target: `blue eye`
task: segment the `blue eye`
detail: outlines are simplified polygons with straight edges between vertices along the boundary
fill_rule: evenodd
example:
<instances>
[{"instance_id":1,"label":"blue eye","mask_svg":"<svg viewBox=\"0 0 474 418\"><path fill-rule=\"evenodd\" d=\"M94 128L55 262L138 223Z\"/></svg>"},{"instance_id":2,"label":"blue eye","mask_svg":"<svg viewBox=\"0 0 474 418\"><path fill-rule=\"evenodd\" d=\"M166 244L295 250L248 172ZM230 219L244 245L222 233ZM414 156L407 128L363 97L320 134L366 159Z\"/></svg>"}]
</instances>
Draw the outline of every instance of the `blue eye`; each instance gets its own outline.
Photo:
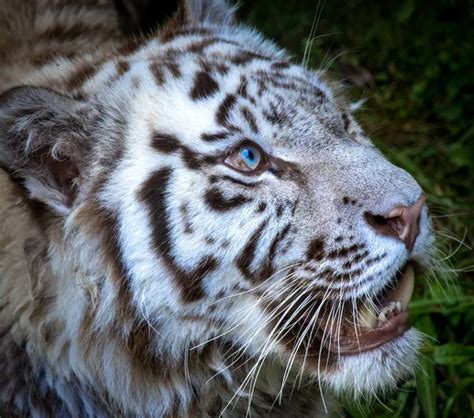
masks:
<instances>
[{"instance_id":1,"label":"blue eye","mask_svg":"<svg viewBox=\"0 0 474 418\"><path fill-rule=\"evenodd\" d=\"M242 161L250 170L255 170L259 165L262 157L260 151L255 147L248 145L246 145L239 149L239 154Z\"/></svg>"},{"instance_id":2,"label":"blue eye","mask_svg":"<svg viewBox=\"0 0 474 418\"><path fill-rule=\"evenodd\" d=\"M252 174L258 174L266 165L266 155L257 145L253 145L247 141L246 143L242 144L227 156L224 161L225 164L243 173Z\"/></svg>"}]
</instances>

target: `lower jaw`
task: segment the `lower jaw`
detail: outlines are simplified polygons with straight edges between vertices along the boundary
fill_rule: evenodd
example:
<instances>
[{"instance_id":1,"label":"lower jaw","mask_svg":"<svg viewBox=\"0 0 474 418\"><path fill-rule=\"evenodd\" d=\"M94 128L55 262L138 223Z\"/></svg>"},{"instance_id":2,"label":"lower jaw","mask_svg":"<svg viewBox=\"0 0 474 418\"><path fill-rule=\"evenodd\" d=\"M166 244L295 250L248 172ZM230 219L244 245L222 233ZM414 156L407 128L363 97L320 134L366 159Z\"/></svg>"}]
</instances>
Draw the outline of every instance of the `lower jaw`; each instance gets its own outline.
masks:
<instances>
[{"instance_id":1,"label":"lower jaw","mask_svg":"<svg viewBox=\"0 0 474 418\"><path fill-rule=\"evenodd\" d=\"M411 327L409 321L409 316L407 311L399 313L399 314L385 325L379 328L357 335L355 332L350 343L338 343L326 344L326 349L333 354L342 355L355 355L373 350L381 347L402 337Z\"/></svg>"},{"instance_id":2,"label":"lower jaw","mask_svg":"<svg viewBox=\"0 0 474 418\"><path fill-rule=\"evenodd\" d=\"M340 356L356 356L360 354L366 353L382 348L387 345L395 342L404 336L404 332L398 336L390 340L374 344L370 346L366 346L358 348L353 348L347 349L341 348L340 352L336 347L330 347L329 350L331 353Z\"/></svg>"},{"instance_id":3,"label":"lower jaw","mask_svg":"<svg viewBox=\"0 0 474 418\"><path fill-rule=\"evenodd\" d=\"M409 314L407 308L413 292L414 284L414 267L412 263L407 263L396 279L397 281L390 291L381 301L378 308L373 304L364 304L356 316L352 318L352 322L359 325L354 325L350 327L340 324L338 327L343 329L342 336L338 336L332 344L326 344L326 349L330 352L339 355L353 355L376 349L400 338L410 327Z\"/></svg>"}]
</instances>

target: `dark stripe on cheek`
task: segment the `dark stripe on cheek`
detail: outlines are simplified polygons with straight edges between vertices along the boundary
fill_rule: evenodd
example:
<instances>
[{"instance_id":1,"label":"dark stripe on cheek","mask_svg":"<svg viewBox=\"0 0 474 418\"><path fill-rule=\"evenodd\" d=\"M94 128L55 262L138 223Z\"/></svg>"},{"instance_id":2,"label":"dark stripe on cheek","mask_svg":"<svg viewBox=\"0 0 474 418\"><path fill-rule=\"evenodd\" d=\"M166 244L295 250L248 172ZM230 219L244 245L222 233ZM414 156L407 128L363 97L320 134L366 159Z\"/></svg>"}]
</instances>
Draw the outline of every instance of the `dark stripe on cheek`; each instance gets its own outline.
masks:
<instances>
[{"instance_id":1,"label":"dark stripe on cheek","mask_svg":"<svg viewBox=\"0 0 474 418\"><path fill-rule=\"evenodd\" d=\"M354 244L349 247L342 248L332 251L328 253L327 257L332 259L337 258L342 258L346 257L350 254L358 251L365 248L367 246L364 244Z\"/></svg>"},{"instance_id":2,"label":"dark stripe on cheek","mask_svg":"<svg viewBox=\"0 0 474 418\"><path fill-rule=\"evenodd\" d=\"M236 208L245 204L251 201L251 199L239 194L230 198L226 198L219 190L215 188L211 188L206 192L204 197L207 204L213 210L222 212L230 210Z\"/></svg>"},{"instance_id":3,"label":"dark stripe on cheek","mask_svg":"<svg viewBox=\"0 0 474 418\"><path fill-rule=\"evenodd\" d=\"M216 269L218 265L217 259L210 257L204 257L195 269L187 271L184 270L177 265L171 252L171 229L168 216L166 202L166 196L172 172L171 168L164 168L154 173L146 182L139 194L139 199L145 203L149 211L150 221L153 230L152 235L152 239L155 250L162 256L168 268L174 275L176 281L180 286L183 300L187 302L194 302L204 297L204 292L202 286L202 281L206 274Z\"/></svg>"},{"instance_id":4,"label":"dark stripe on cheek","mask_svg":"<svg viewBox=\"0 0 474 418\"><path fill-rule=\"evenodd\" d=\"M195 170L200 168L202 164L203 160L199 159L198 155L192 151L188 148L183 146L182 149L182 156L183 160L189 168Z\"/></svg>"},{"instance_id":5,"label":"dark stripe on cheek","mask_svg":"<svg viewBox=\"0 0 474 418\"><path fill-rule=\"evenodd\" d=\"M256 276L250 269L255 256L256 247L259 240L265 229L268 224L268 220L265 220L258 228L242 250L241 254L236 261L236 265L244 276L248 279L253 280L258 280Z\"/></svg>"},{"instance_id":6,"label":"dark stripe on cheek","mask_svg":"<svg viewBox=\"0 0 474 418\"><path fill-rule=\"evenodd\" d=\"M204 72L197 73L194 81L194 85L190 93L190 95L193 100L199 100L204 99L211 96L218 90L219 86L217 82L208 74Z\"/></svg>"},{"instance_id":7,"label":"dark stripe on cheek","mask_svg":"<svg viewBox=\"0 0 474 418\"><path fill-rule=\"evenodd\" d=\"M277 235L272 243L270 247L268 259L272 260L276 252L278 244L285 238L289 231L292 225L288 224L287 224L283 230L277 234Z\"/></svg>"},{"instance_id":8,"label":"dark stripe on cheek","mask_svg":"<svg viewBox=\"0 0 474 418\"><path fill-rule=\"evenodd\" d=\"M218 261L213 257L206 257L202 259L197 268L190 272L182 272L183 274L181 281L184 286L185 284L185 299L189 301L195 301L201 299L205 296L202 286L202 279L209 273L215 270L218 266Z\"/></svg>"},{"instance_id":9,"label":"dark stripe on cheek","mask_svg":"<svg viewBox=\"0 0 474 418\"><path fill-rule=\"evenodd\" d=\"M323 259L325 255L325 251L324 249L325 247L323 239L317 238L313 240L312 240L308 248L307 253L306 255L309 260L314 260L319 261Z\"/></svg>"},{"instance_id":10,"label":"dark stripe on cheek","mask_svg":"<svg viewBox=\"0 0 474 418\"><path fill-rule=\"evenodd\" d=\"M269 252L265 262L265 266L264 266L260 275L261 276L261 280L265 280L273 274L273 260L279 245L284 239L290 230L291 226L290 224L287 224L284 229L277 234L272 242L270 246Z\"/></svg>"},{"instance_id":11,"label":"dark stripe on cheek","mask_svg":"<svg viewBox=\"0 0 474 418\"><path fill-rule=\"evenodd\" d=\"M182 221L184 228L184 233L190 234L194 232L191 222L189 219L189 208L188 204L182 204L180 207L180 213L182 217Z\"/></svg>"},{"instance_id":12,"label":"dark stripe on cheek","mask_svg":"<svg viewBox=\"0 0 474 418\"><path fill-rule=\"evenodd\" d=\"M245 187L252 188L257 186L261 183L259 182L251 183L247 183L238 179L225 175L221 177L221 180L223 180L231 182ZM215 179L218 180L218 178Z\"/></svg>"},{"instance_id":13,"label":"dark stripe on cheek","mask_svg":"<svg viewBox=\"0 0 474 418\"><path fill-rule=\"evenodd\" d=\"M181 149L181 145L179 141L175 136L167 134L161 133L154 133L152 136L152 146L160 152L167 154L175 152Z\"/></svg>"},{"instance_id":14,"label":"dark stripe on cheek","mask_svg":"<svg viewBox=\"0 0 474 418\"><path fill-rule=\"evenodd\" d=\"M170 258L170 230L165 202L166 194L172 172L171 168L163 168L152 175L145 183L140 193L140 199L145 202L149 210L151 218L151 223L153 230L153 242L156 249L166 258Z\"/></svg>"}]
</instances>

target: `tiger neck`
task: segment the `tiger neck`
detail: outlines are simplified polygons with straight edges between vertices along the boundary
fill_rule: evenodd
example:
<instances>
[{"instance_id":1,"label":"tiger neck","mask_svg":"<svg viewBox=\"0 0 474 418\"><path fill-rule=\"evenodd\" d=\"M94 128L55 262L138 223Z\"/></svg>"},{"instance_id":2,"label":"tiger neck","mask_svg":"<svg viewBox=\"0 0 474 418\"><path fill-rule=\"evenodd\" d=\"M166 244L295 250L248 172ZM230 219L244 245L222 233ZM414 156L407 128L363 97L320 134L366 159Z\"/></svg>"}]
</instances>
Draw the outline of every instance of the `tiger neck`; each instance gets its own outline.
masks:
<instances>
[{"instance_id":1,"label":"tiger neck","mask_svg":"<svg viewBox=\"0 0 474 418\"><path fill-rule=\"evenodd\" d=\"M223 347L215 341L191 351L192 341L168 341L162 338L140 313L134 310L132 296L120 292L120 266L109 264L110 260L98 259L97 254L103 254L101 237L107 229L106 225L99 225L104 230L98 235L63 237L63 225L51 224L45 231L46 236L41 234L29 240L25 254L28 267L29 287L32 299L24 303L21 314L11 325L21 330L13 340L9 336L0 342L8 344L8 352L21 352L23 374L34 376L54 374L55 378L47 382L16 382L27 386L27 393L35 393L36 387L46 384L55 401L53 415L58 415L65 406L65 399L80 399L79 403L69 405L71 415L79 417L80 403L85 403L95 411L142 416L196 416L196 411L211 408L216 398L216 386L221 387L221 392L231 391L229 383L223 376L212 377L225 367L222 359ZM184 325L176 323L176 329ZM114 239L108 235L104 240ZM10 355L2 350L1 355ZM170 316L170 323L175 320Z\"/></svg>"}]
</instances>

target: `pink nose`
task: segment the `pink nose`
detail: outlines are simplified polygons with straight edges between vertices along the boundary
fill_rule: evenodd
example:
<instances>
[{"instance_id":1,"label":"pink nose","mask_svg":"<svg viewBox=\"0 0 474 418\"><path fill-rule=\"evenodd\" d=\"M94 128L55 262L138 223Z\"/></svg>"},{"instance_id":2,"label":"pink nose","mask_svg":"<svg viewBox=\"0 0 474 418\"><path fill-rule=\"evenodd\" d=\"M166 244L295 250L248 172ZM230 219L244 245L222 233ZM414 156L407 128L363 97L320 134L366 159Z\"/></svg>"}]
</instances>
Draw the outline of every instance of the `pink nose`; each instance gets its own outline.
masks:
<instances>
[{"instance_id":1,"label":"pink nose","mask_svg":"<svg viewBox=\"0 0 474 418\"><path fill-rule=\"evenodd\" d=\"M410 251L412 250L419 232L419 218L426 199L422 194L414 205L407 207L403 206L395 208L386 216L376 215L368 213L365 214L367 221L376 231L382 235L394 237L404 242L407 249Z\"/></svg>"}]
</instances>

